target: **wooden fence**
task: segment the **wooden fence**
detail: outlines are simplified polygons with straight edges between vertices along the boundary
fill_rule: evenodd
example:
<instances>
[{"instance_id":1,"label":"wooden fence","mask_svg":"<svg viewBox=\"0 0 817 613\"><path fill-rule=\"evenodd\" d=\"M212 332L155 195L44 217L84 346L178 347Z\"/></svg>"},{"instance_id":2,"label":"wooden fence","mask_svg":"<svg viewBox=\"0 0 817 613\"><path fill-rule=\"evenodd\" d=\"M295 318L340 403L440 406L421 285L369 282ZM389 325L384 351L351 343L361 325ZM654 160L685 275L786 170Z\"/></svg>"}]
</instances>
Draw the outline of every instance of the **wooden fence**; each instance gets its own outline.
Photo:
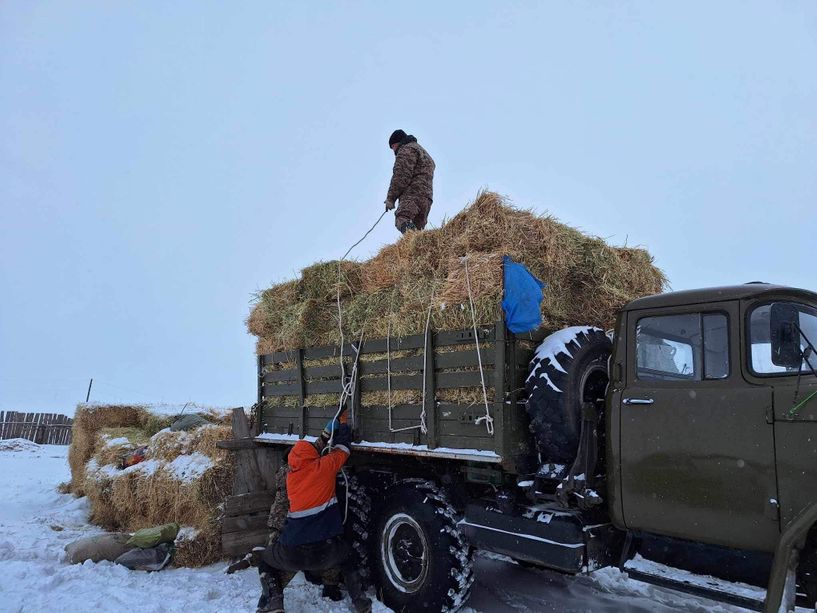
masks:
<instances>
[{"instance_id":1,"label":"wooden fence","mask_svg":"<svg viewBox=\"0 0 817 613\"><path fill-rule=\"evenodd\" d=\"M61 414L41 413L26 413L10 411L0 412L0 439L21 438L27 439L40 444L70 445L72 438L72 429L73 419Z\"/></svg>"}]
</instances>

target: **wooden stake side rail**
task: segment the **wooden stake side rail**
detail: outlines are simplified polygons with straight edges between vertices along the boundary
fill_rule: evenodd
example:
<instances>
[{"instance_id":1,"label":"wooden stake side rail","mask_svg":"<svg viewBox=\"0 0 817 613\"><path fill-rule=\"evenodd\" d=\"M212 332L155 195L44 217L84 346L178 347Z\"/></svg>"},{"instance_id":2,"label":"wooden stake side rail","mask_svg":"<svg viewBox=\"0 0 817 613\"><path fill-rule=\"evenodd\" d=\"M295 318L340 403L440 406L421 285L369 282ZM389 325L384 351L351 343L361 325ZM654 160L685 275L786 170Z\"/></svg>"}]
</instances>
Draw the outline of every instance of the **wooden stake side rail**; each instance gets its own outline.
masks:
<instances>
[{"instance_id":1,"label":"wooden stake side rail","mask_svg":"<svg viewBox=\"0 0 817 613\"><path fill-rule=\"evenodd\" d=\"M505 461L522 454L528 438L528 417L520 401L534 340L526 335L521 343L500 321L494 327L478 327L480 355L475 351L474 330L432 332L400 338L364 340L360 349L354 398L348 399L349 415L357 440L378 443L405 443L433 450L438 447L492 451ZM256 435L266 432L300 436L317 434L338 409L329 399L315 399L316 395L339 396L353 370L352 366L358 355L352 343L342 346L326 346L271 353L258 358L258 384L260 409L255 430ZM411 391L415 404L403 404L392 407L390 425L388 407L361 404L360 397L372 392L382 393L390 389L394 392ZM486 408L480 390L484 377L489 411L493 419L494 435L489 434L485 423ZM459 389L467 390L472 404L457 404L443 399L460 397ZM346 380L341 379L341 353L343 357ZM415 355L405 356L396 352L414 349ZM418 429L423 411L426 431ZM314 363L331 357L335 363ZM420 404L425 389L425 404ZM385 358L388 346L390 359Z\"/></svg>"},{"instance_id":2,"label":"wooden stake side rail","mask_svg":"<svg viewBox=\"0 0 817 613\"><path fill-rule=\"evenodd\" d=\"M11 411L0 411L0 439L23 438L41 444L70 445L72 438L72 430L73 420L66 415L49 413L27 413Z\"/></svg>"}]
</instances>

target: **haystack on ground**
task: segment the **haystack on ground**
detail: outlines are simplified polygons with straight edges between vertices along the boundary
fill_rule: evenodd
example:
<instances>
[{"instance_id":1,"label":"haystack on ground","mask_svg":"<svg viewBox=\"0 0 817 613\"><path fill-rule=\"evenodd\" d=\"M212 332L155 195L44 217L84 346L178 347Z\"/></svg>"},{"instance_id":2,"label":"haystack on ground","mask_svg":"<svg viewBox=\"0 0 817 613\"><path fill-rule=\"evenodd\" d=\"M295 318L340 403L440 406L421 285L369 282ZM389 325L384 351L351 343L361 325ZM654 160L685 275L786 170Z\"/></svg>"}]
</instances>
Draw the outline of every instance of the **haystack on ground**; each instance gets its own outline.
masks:
<instances>
[{"instance_id":1,"label":"haystack on ground","mask_svg":"<svg viewBox=\"0 0 817 613\"><path fill-rule=\"evenodd\" d=\"M470 206L437 229L409 233L365 262L343 262L339 267L338 262L318 263L304 270L300 279L275 285L260 294L247 321L249 331L258 337L257 353L340 342L336 299L340 288L343 329L346 338L357 337L363 330L369 338L412 334L423 331L429 307L433 330L467 329L472 323L466 281L470 280L478 324L492 324L501 317L503 255L525 264L536 276L548 284L541 307L544 327L553 329L583 324L612 328L617 310L630 300L663 291L667 281L645 249L612 246L555 220L509 206L500 195L483 191Z\"/></svg>"},{"instance_id":2,"label":"haystack on ground","mask_svg":"<svg viewBox=\"0 0 817 613\"><path fill-rule=\"evenodd\" d=\"M219 506L232 489L234 467L231 454L216 447L216 441L233 438L228 416L216 411L193 406L185 408L185 414L197 413L208 420L208 424L186 431L173 432L168 428L178 415L159 414L144 406L108 405L79 405L75 417L69 459L72 474L71 489L76 495L87 495L91 505L91 521L109 530L130 531L174 521L184 527L177 539L174 563L180 566L199 566L211 563L221 557ZM144 460L127 468L120 468L122 458L141 445L147 448Z\"/></svg>"}]
</instances>

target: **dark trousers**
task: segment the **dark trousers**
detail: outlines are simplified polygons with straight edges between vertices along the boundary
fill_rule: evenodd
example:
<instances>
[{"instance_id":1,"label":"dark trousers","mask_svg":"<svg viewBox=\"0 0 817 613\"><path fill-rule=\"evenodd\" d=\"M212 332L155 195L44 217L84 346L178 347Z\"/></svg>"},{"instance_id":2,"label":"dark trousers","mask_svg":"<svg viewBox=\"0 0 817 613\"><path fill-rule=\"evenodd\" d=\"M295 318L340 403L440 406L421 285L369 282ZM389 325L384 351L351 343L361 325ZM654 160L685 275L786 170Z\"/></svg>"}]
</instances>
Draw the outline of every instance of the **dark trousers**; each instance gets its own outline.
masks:
<instances>
[{"instance_id":1,"label":"dark trousers","mask_svg":"<svg viewBox=\"0 0 817 613\"><path fill-rule=\"evenodd\" d=\"M267 574L271 580L267 586L271 595L280 597L284 588L299 570L325 576L335 569L339 568L349 593L353 601L364 597L360 578L354 563L350 545L340 536L324 541L290 547L277 542L264 550L259 568L262 577Z\"/></svg>"}]
</instances>

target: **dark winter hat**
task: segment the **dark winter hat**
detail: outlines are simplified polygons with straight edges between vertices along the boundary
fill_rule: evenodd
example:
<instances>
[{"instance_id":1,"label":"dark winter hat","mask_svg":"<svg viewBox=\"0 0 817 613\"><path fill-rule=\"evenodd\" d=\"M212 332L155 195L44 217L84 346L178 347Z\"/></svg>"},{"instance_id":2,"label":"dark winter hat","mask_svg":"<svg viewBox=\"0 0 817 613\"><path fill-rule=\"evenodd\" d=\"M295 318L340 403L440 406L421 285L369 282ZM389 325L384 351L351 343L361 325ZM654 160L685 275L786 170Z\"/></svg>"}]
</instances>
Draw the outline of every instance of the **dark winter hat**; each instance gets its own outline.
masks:
<instances>
[{"instance_id":1,"label":"dark winter hat","mask_svg":"<svg viewBox=\"0 0 817 613\"><path fill-rule=\"evenodd\" d=\"M389 145L390 147L396 144L401 142L408 135L401 129L399 129L394 131L391 135L389 139Z\"/></svg>"}]
</instances>

